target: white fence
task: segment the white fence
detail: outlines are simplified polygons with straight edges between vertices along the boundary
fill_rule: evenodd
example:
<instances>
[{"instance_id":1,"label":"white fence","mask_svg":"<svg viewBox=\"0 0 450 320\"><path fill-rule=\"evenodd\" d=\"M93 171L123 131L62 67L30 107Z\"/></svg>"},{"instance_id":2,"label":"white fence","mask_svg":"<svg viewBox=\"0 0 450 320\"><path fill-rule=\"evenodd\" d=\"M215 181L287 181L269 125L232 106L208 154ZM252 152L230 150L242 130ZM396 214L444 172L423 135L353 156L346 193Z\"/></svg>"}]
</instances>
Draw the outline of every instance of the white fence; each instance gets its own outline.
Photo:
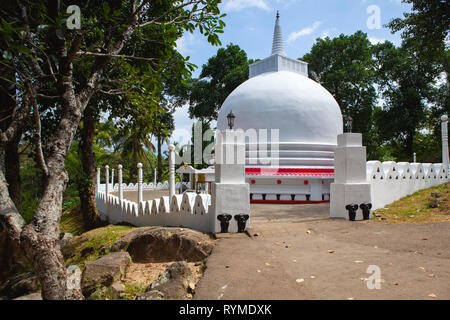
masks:
<instances>
[{"instance_id":1,"label":"white fence","mask_svg":"<svg viewBox=\"0 0 450 320\"><path fill-rule=\"evenodd\" d=\"M366 168L367 180L371 183L371 189L372 209L375 210L381 208L406 196L414 193L420 190L436 186L448 181L448 172L449 168L445 168L443 164L415 163L399 162L401 163L392 162L368 161Z\"/></svg>"},{"instance_id":2,"label":"white fence","mask_svg":"<svg viewBox=\"0 0 450 320\"><path fill-rule=\"evenodd\" d=\"M208 214L209 207L211 203L211 196L207 194L184 193L183 195L174 195L171 202L167 195L158 199L147 201L143 201L139 204L125 199L121 200L116 196L110 194L106 197L105 192L99 191L96 196L97 208L100 214L102 220L114 224L125 222L137 226L147 226L154 225L184 227L206 232L210 232L210 217Z\"/></svg>"},{"instance_id":3,"label":"white fence","mask_svg":"<svg viewBox=\"0 0 450 320\"><path fill-rule=\"evenodd\" d=\"M166 181L162 183L160 182L155 185L155 184L151 182L147 184L148 183L142 183L142 190L168 190L169 186L168 181ZM122 183L122 190L125 191L137 191L138 189L138 183L135 184L131 183L128 184ZM116 192L119 191L119 183L115 183L113 187L109 185L111 189L108 191L112 192ZM175 188L178 189L180 188L181 184L185 185L186 187L190 186L188 182L178 182L175 184ZM98 187L98 191L104 193L106 189L106 184L99 184Z\"/></svg>"},{"instance_id":4,"label":"white fence","mask_svg":"<svg viewBox=\"0 0 450 320\"><path fill-rule=\"evenodd\" d=\"M187 193L174 195L171 200L167 195L158 199L138 203L121 198L111 194L106 195L106 184L98 184L96 198L97 208L103 220L113 224L125 222L137 226L149 226L153 225L183 227L190 228L208 233L215 221L211 221L212 217L209 213L212 197L208 194ZM371 185L371 195L373 210L383 207L397 200L420 190L439 185L448 181L448 169L441 164L402 163L390 162L369 161L366 165L366 172L367 180ZM168 190L168 181L157 185L142 183L142 190ZM122 184L122 191L139 191L139 184ZM108 188L109 192L118 191L120 186L117 182L112 189ZM178 182L176 188L180 187L182 183Z\"/></svg>"}]
</instances>

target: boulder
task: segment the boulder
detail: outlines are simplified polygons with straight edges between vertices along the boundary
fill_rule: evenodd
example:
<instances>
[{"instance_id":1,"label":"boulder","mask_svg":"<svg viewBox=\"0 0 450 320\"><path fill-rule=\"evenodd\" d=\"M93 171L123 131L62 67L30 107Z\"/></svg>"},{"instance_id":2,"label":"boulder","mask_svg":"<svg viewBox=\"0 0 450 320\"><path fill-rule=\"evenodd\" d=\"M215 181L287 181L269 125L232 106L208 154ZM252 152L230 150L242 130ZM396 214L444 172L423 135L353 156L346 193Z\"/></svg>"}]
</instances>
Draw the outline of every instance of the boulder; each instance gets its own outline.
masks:
<instances>
[{"instance_id":1,"label":"boulder","mask_svg":"<svg viewBox=\"0 0 450 320\"><path fill-rule=\"evenodd\" d=\"M152 263L176 261L184 261L193 262L202 261L209 256L214 246L214 244L209 235L189 229L180 228L148 227L150 228L141 228L129 233L121 238L119 241L128 243L127 250L130 254L134 262L141 263Z\"/></svg>"},{"instance_id":2,"label":"boulder","mask_svg":"<svg viewBox=\"0 0 450 320\"><path fill-rule=\"evenodd\" d=\"M116 282L118 283L113 283L111 286L112 291L113 289L114 294L118 295L123 292L126 290L124 289L126 289L124 284L120 283Z\"/></svg>"},{"instance_id":3,"label":"boulder","mask_svg":"<svg viewBox=\"0 0 450 320\"><path fill-rule=\"evenodd\" d=\"M81 289L84 296L89 297L96 289L98 285L105 286L110 286L115 282L120 280L131 260L130 255L126 252L115 252L93 261L86 262L81 281Z\"/></svg>"},{"instance_id":4,"label":"boulder","mask_svg":"<svg viewBox=\"0 0 450 320\"><path fill-rule=\"evenodd\" d=\"M432 199L429 199L429 207L432 208L438 208L439 206L439 200L434 198L430 198Z\"/></svg>"},{"instance_id":5,"label":"boulder","mask_svg":"<svg viewBox=\"0 0 450 320\"><path fill-rule=\"evenodd\" d=\"M12 277L7 279L7 280L0 284L0 296L3 296L9 299L11 299L25 295L29 293L34 292L38 290L39 282L36 276L32 273L24 273Z\"/></svg>"},{"instance_id":6,"label":"boulder","mask_svg":"<svg viewBox=\"0 0 450 320\"><path fill-rule=\"evenodd\" d=\"M187 295L191 291L194 286L195 289L194 279L194 275L185 261L172 263L146 290L144 293L136 297L136 300L148 300L185 299Z\"/></svg>"},{"instance_id":7,"label":"boulder","mask_svg":"<svg viewBox=\"0 0 450 320\"><path fill-rule=\"evenodd\" d=\"M19 297L13 300L42 300L42 297L40 292L36 292L28 295Z\"/></svg>"},{"instance_id":8,"label":"boulder","mask_svg":"<svg viewBox=\"0 0 450 320\"><path fill-rule=\"evenodd\" d=\"M111 245L111 252L118 252L127 247L129 243L125 241L121 240L119 240L117 241Z\"/></svg>"},{"instance_id":9,"label":"boulder","mask_svg":"<svg viewBox=\"0 0 450 320\"><path fill-rule=\"evenodd\" d=\"M136 296L135 300L164 300L164 294L161 292L157 290L151 290L151 291L143 293L137 296Z\"/></svg>"},{"instance_id":10,"label":"boulder","mask_svg":"<svg viewBox=\"0 0 450 320\"><path fill-rule=\"evenodd\" d=\"M82 274L80 268L76 265L70 265L67 269L67 285L68 289L73 289L80 290L81 288L81 276Z\"/></svg>"},{"instance_id":11,"label":"boulder","mask_svg":"<svg viewBox=\"0 0 450 320\"><path fill-rule=\"evenodd\" d=\"M61 233L60 236L60 244L61 250L74 238L73 234L69 233Z\"/></svg>"}]
</instances>

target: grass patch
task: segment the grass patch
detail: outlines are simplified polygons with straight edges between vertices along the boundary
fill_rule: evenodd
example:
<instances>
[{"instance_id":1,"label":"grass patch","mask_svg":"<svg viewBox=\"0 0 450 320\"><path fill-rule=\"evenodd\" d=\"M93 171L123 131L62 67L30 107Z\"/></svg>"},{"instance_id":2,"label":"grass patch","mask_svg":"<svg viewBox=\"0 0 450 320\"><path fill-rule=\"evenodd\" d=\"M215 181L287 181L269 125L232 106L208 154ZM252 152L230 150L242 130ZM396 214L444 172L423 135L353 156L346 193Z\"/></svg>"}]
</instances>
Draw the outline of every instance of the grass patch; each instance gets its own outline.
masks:
<instances>
[{"instance_id":1,"label":"grass patch","mask_svg":"<svg viewBox=\"0 0 450 320\"><path fill-rule=\"evenodd\" d=\"M82 234L84 232L84 228L83 221L80 210L80 206L76 206L76 207L63 211L62 216L61 214L60 231L62 233L70 233L74 235L75 236Z\"/></svg>"},{"instance_id":2,"label":"grass patch","mask_svg":"<svg viewBox=\"0 0 450 320\"><path fill-rule=\"evenodd\" d=\"M74 238L63 250L63 253L66 265L74 264L83 269L85 262L98 259L100 257L109 254L111 251L111 245L122 236L134 230L136 228L129 226L118 226L110 225L105 227L94 229Z\"/></svg>"},{"instance_id":3,"label":"grass patch","mask_svg":"<svg viewBox=\"0 0 450 320\"><path fill-rule=\"evenodd\" d=\"M399 200L381 209L376 210L373 216L373 220L394 223L405 223L428 222L450 221L450 183L446 183L432 188L422 190ZM430 199L433 199L432 193L436 193L439 206L438 208L430 208Z\"/></svg>"},{"instance_id":4,"label":"grass patch","mask_svg":"<svg viewBox=\"0 0 450 320\"><path fill-rule=\"evenodd\" d=\"M95 292L89 297L89 300L135 300L136 296L144 292L146 288L138 284L133 284L125 283L125 289L122 296L117 295L111 287L103 287L99 286Z\"/></svg>"}]
</instances>

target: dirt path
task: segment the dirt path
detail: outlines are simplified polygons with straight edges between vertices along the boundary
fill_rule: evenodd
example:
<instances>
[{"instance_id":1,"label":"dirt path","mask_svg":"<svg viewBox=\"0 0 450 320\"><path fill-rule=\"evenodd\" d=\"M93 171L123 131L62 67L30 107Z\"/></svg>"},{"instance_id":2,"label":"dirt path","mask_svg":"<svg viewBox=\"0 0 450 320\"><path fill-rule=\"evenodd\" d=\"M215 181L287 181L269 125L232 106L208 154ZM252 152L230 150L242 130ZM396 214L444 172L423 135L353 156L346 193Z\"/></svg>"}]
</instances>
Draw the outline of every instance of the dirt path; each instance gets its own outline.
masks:
<instances>
[{"instance_id":1,"label":"dirt path","mask_svg":"<svg viewBox=\"0 0 450 320\"><path fill-rule=\"evenodd\" d=\"M372 221L360 222L352 222L328 219L328 205L313 205L281 206L252 205L252 234L260 234L252 238L243 235L235 236L226 236L220 239L207 262L207 269L196 290L195 299L383 299L450 299L450 222L407 224L389 224ZM379 266L381 273L381 289L367 289L367 279L372 275L366 272L369 265Z\"/></svg>"}]
</instances>

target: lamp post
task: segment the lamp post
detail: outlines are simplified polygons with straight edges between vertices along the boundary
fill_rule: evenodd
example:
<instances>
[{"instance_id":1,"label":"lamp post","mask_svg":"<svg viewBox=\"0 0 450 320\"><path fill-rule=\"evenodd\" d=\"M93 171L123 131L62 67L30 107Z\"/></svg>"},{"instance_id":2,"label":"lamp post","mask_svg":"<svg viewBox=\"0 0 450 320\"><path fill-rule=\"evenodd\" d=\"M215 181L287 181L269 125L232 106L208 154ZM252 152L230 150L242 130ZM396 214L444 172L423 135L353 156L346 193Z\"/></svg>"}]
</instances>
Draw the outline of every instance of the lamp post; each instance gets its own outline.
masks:
<instances>
[{"instance_id":1,"label":"lamp post","mask_svg":"<svg viewBox=\"0 0 450 320\"><path fill-rule=\"evenodd\" d=\"M227 116L228 124L230 130L233 129L234 125L235 116L232 112L231 110L230 112Z\"/></svg>"},{"instance_id":2,"label":"lamp post","mask_svg":"<svg viewBox=\"0 0 450 320\"><path fill-rule=\"evenodd\" d=\"M348 132L350 133L352 132L352 128L353 118L350 116L345 116L344 118Z\"/></svg>"}]
</instances>

